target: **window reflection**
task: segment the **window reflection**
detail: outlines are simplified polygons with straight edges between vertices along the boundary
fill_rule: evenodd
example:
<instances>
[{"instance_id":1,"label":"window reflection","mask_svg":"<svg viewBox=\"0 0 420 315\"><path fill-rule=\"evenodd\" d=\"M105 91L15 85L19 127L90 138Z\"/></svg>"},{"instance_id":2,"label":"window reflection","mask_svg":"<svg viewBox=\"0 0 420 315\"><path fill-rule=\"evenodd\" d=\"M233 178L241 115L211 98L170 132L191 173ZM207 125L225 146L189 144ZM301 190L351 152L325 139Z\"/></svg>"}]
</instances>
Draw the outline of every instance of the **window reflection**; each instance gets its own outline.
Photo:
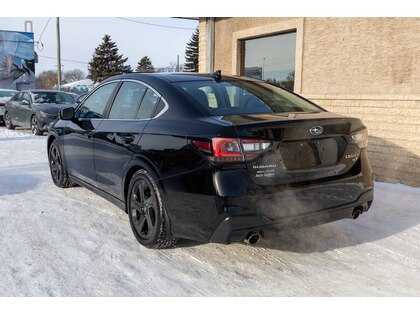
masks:
<instances>
[{"instance_id":1,"label":"window reflection","mask_svg":"<svg viewBox=\"0 0 420 315\"><path fill-rule=\"evenodd\" d=\"M247 40L243 40L243 47L244 57L242 75L264 80L266 81L293 91L294 86L295 64L296 31L289 33L265 37Z\"/></svg>"}]
</instances>

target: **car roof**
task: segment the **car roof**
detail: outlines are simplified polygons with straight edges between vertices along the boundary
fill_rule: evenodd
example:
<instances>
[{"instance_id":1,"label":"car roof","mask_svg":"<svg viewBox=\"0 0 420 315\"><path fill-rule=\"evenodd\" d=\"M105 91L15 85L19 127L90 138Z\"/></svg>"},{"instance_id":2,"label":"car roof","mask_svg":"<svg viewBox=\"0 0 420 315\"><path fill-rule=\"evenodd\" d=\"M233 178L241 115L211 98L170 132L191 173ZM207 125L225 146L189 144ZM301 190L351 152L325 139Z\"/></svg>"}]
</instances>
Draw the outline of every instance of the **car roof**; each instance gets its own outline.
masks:
<instances>
[{"instance_id":1,"label":"car roof","mask_svg":"<svg viewBox=\"0 0 420 315\"><path fill-rule=\"evenodd\" d=\"M67 92L57 90L45 89L32 89L28 90L24 90L20 92L28 92L32 93L43 92L60 92L65 93Z\"/></svg>"},{"instance_id":2,"label":"car roof","mask_svg":"<svg viewBox=\"0 0 420 315\"><path fill-rule=\"evenodd\" d=\"M196 73L180 72L171 72L169 73L161 72L158 73L133 73L123 74L111 77L103 81L104 82L115 80L128 79L141 80L145 80L153 78L154 79L159 79L171 83L177 82L194 81L209 81L214 79L211 74ZM233 76L229 75L225 77L222 73L222 78L237 79L241 79L251 81L258 81L249 77Z\"/></svg>"}]
</instances>

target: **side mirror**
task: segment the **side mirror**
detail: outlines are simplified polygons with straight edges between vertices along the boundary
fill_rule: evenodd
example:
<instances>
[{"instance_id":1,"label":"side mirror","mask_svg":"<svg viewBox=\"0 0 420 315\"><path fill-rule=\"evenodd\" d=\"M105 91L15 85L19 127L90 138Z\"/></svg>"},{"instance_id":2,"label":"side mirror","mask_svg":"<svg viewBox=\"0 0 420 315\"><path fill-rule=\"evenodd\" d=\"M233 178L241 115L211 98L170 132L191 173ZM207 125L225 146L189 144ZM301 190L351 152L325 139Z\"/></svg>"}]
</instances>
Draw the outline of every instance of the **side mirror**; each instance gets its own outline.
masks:
<instances>
[{"instance_id":1,"label":"side mirror","mask_svg":"<svg viewBox=\"0 0 420 315\"><path fill-rule=\"evenodd\" d=\"M72 120L74 118L75 112L74 108L72 107L68 107L70 108L67 108L60 110L58 115L59 119L64 120Z\"/></svg>"},{"instance_id":2,"label":"side mirror","mask_svg":"<svg viewBox=\"0 0 420 315\"><path fill-rule=\"evenodd\" d=\"M28 100L24 99L22 99L20 103L22 105L30 105L30 102Z\"/></svg>"}]
</instances>

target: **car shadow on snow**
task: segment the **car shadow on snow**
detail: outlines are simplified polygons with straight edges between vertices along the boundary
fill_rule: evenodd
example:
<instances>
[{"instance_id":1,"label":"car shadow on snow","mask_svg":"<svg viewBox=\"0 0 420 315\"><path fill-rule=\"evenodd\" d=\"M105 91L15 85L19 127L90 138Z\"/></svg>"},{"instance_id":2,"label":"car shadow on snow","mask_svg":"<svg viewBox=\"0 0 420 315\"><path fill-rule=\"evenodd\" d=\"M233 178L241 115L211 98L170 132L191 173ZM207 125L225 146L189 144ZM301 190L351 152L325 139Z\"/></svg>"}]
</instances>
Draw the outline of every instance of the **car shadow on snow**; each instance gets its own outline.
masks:
<instances>
[{"instance_id":1,"label":"car shadow on snow","mask_svg":"<svg viewBox=\"0 0 420 315\"><path fill-rule=\"evenodd\" d=\"M13 174L15 175L0 175L0 197L10 195L20 194L33 189L40 183L40 178L27 174L21 175Z\"/></svg>"}]
</instances>

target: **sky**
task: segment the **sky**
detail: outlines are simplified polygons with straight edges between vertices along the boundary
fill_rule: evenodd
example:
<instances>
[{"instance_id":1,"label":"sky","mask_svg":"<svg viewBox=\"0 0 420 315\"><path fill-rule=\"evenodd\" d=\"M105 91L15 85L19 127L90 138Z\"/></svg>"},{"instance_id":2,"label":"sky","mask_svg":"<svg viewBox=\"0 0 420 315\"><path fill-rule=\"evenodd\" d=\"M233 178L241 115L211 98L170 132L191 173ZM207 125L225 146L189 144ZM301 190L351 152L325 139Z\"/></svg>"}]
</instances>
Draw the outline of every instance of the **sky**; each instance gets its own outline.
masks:
<instances>
[{"instance_id":1,"label":"sky","mask_svg":"<svg viewBox=\"0 0 420 315\"><path fill-rule=\"evenodd\" d=\"M119 53L128 58L127 63L136 68L138 61L145 55L149 56L155 67L167 66L171 63L176 63L179 54L180 65L185 62L185 49L199 21L166 17L160 18L156 17L131 17L126 20L115 17L60 17L60 26L62 70L67 71L75 69L82 69L87 75L87 64L92 58L95 48L100 45L105 34L109 34L119 49ZM35 45L35 50L39 57L36 66L36 74L46 70L57 70L57 60L56 17L52 17L48 23L49 17L7 17L0 19L0 30L25 31L24 22L28 20L33 22L34 40L43 44ZM139 22L155 24L174 27L161 27L139 23ZM42 33L44 26L46 30ZM133 20L138 22L128 21Z\"/></svg>"},{"instance_id":2,"label":"sky","mask_svg":"<svg viewBox=\"0 0 420 315\"><path fill-rule=\"evenodd\" d=\"M381 0L379 7L375 1L355 0L348 2L332 0L296 0L279 5L278 0L259 0L257 6L255 0L241 0L239 7L236 1L214 0L208 5L197 5L197 0L156 0L147 2L147 7L142 1L120 0L117 5L97 5L106 2L94 0L74 0L70 2L63 2L58 7L56 0L20 0L17 7L16 3L3 1L0 12L0 30L9 30L24 31L24 20L33 21L34 39L43 43L35 49L39 56L39 62L36 66L36 73L57 69L55 17L60 16L62 70L82 69L87 74L87 64L91 59L95 49L101 42L104 35L108 33L118 46L120 54L128 58L128 64L135 68L140 57L148 55L155 67L166 66L176 62L178 54L182 65L185 61L185 47L199 21L174 18L169 18L175 16L214 16L218 17L229 16L283 16L296 17L309 16L313 17L336 16L413 16L413 12L420 12L414 5L412 0L400 0L396 8L394 0ZM188 29L166 28L143 24L120 19L115 16L128 16L131 20ZM48 16L53 16L47 26ZM47 24L44 33L39 37Z\"/></svg>"}]
</instances>

